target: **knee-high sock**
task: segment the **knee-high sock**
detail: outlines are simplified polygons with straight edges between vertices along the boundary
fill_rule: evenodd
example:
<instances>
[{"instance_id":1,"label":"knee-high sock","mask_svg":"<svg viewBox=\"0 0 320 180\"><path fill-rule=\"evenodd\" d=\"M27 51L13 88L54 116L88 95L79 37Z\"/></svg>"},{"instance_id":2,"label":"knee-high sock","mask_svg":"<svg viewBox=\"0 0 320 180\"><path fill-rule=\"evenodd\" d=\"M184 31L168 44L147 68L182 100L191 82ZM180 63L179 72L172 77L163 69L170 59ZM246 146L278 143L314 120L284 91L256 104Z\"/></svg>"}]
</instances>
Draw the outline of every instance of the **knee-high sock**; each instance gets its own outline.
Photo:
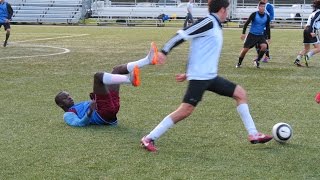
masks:
<instances>
[{"instance_id":1,"label":"knee-high sock","mask_svg":"<svg viewBox=\"0 0 320 180\"><path fill-rule=\"evenodd\" d=\"M6 37L5 41L9 41L8 40L10 36L10 32L8 32L6 33Z\"/></svg>"},{"instance_id":2,"label":"knee-high sock","mask_svg":"<svg viewBox=\"0 0 320 180\"><path fill-rule=\"evenodd\" d=\"M144 58L136 61L130 62L127 64L127 70L130 72L132 72L134 68L136 65L140 68L142 67L150 64L148 57L148 56Z\"/></svg>"},{"instance_id":3,"label":"knee-high sock","mask_svg":"<svg viewBox=\"0 0 320 180\"><path fill-rule=\"evenodd\" d=\"M170 116L165 117L146 137L152 139L152 140L156 140L172 127L174 124L174 123Z\"/></svg>"},{"instance_id":4,"label":"knee-high sock","mask_svg":"<svg viewBox=\"0 0 320 180\"><path fill-rule=\"evenodd\" d=\"M237 110L240 116L249 135L253 135L258 133L257 128L256 130L255 124L250 114L248 104L241 104L237 106Z\"/></svg>"},{"instance_id":5,"label":"knee-high sock","mask_svg":"<svg viewBox=\"0 0 320 180\"><path fill-rule=\"evenodd\" d=\"M103 84L107 85L116 84L128 84L130 83L131 85L131 82L128 76L124 75L114 74L107 73L105 72L103 76Z\"/></svg>"}]
</instances>

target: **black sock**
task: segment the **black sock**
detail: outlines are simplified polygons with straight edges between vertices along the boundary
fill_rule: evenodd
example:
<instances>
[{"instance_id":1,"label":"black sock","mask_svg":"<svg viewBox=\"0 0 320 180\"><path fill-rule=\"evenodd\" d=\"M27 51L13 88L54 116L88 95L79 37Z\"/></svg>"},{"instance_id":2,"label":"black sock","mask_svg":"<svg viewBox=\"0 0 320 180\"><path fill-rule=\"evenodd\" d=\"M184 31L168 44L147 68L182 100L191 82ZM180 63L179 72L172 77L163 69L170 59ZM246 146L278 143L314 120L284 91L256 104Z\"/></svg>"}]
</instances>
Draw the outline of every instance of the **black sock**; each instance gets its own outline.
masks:
<instances>
[{"instance_id":1,"label":"black sock","mask_svg":"<svg viewBox=\"0 0 320 180\"><path fill-rule=\"evenodd\" d=\"M244 58L243 57L239 57L238 65L241 65Z\"/></svg>"},{"instance_id":2,"label":"black sock","mask_svg":"<svg viewBox=\"0 0 320 180\"><path fill-rule=\"evenodd\" d=\"M257 61L260 61L263 56L264 56L265 52L266 51L260 51L258 55Z\"/></svg>"},{"instance_id":3,"label":"black sock","mask_svg":"<svg viewBox=\"0 0 320 180\"><path fill-rule=\"evenodd\" d=\"M7 41L9 39L10 33L7 32L6 34L6 38L5 41Z\"/></svg>"}]
</instances>

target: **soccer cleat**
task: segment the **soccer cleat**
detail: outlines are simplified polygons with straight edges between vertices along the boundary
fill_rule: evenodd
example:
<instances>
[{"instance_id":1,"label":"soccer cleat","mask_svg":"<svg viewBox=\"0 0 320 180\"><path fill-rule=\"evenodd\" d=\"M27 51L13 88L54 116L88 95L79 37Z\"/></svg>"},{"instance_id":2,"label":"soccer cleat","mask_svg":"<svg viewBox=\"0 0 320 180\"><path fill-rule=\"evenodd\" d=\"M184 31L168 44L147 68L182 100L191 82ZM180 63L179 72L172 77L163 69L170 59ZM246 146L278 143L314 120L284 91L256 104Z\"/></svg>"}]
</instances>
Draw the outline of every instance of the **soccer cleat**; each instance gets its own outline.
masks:
<instances>
[{"instance_id":1,"label":"soccer cleat","mask_svg":"<svg viewBox=\"0 0 320 180\"><path fill-rule=\"evenodd\" d=\"M140 143L141 141L141 146L148 151L155 152L157 151L157 149L154 144L154 140L150 139L145 136L141 139Z\"/></svg>"},{"instance_id":2,"label":"soccer cleat","mask_svg":"<svg viewBox=\"0 0 320 180\"><path fill-rule=\"evenodd\" d=\"M156 45L153 41L151 44L151 46L148 56L147 56L149 60L149 64L154 65L158 64L158 50Z\"/></svg>"},{"instance_id":3,"label":"soccer cleat","mask_svg":"<svg viewBox=\"0 0 320 180\"><path fill-rule=\"evenodd\" d=\"M261 143L265 143L273 139L274 138L270 135L266 135L262 133L258 133L254 135L249 135L248 140L253 144Z\"/></svg>"},{"instance_id":4,"label":"soccer cleat","mask_svg":"<svg viewBox=\"0 0 320 180\"><path fill-rule=\"evenodd\" d=\"M241 64L239 62L236 66L236 68L241 68Z\"/></svg>"},{"instance_id":5,"label":"soccer cleat","mask_svg":"<svg viewBox=\"0 0 320 180\"><path fill-rule=\"evenodd\" d=\"M7 45L7 41L4 41L3 46L4 47L8 46Z\"/></svg>"},{"instance_id":6,"label":"soccer cleat","mask_svg":"<svg viewBox=\"0 0 320 180\"><path fill-rule=\"evenodd\" d=\"M253 63L256 68L260 68L260 64L259 61L255 60L254 59Z\"/></svg>"},{"instance_id":7,"label":"soccer cleat","mask_svg":"<svg viewBox=\"0 0 320 180\"><path fill-rule=\"evenodd\" d=\"M308 60L310 60L309 56L307 55L306 54L304 58L306 67L308 67Z\"/></svg>"},{"instance_id":8,"label":"soccer cleat","mask_svg":"<svg viewBox=\"0 0 320 180\"><path fill-rule=\"evenodd\" d=\"M136 65L133 70L130 74L130 80L133 86L140 86L141 83L140 78L140 70L138 66Z\"/></svg>"},{"instance_id":9,"label":"soccer cleat","mask_svg":"<svg viewBox=\"0 0 320 180\"><path fill-rule=\"evenodd\" d=\"M302 67L302 64L301 66L300 60L296 59L294 63L296 65L299 67Z\"/></svg>"}]
</instances>

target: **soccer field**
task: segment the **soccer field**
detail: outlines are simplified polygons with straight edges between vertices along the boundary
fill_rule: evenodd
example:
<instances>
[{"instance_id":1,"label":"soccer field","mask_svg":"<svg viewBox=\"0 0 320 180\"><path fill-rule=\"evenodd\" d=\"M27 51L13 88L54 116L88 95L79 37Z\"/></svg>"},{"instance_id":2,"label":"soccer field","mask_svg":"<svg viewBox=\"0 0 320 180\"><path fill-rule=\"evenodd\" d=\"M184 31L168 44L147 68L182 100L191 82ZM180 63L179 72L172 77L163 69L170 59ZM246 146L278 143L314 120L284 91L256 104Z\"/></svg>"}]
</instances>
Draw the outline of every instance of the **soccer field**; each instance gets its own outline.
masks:
<instances>
[{"instance_id":1,"label":"soccer field","mask_svg":"<svg viewBox=\"0 0 320 180\"><path fill-rule=\"evenodd\" d=\"M92 87L93 74L98 71L111 71L113 66L142 58L147 54L151 41L155 41L159 48L179 29L173 28L136 28L85 26L21 26L13 25L9 44L6 48L0 47L0 152L0 179L201 179L320 179L319 155L320 141L319 105L315 103L314 96L320 89L320 67L319 54L310 59L309 68L293 66L293 62L297 54L302 48L302 30L272 30L271 54L272 58L270 62L261 64L261 69L254 68L252 62L255 56L255 50L251 50L244 59L243 67L239 69L235 68L243 42L240 39L241 29L224 29L224 46L220 61L220 75L243 86L248 92L250 110L259 131L270 134L273 125L279 122L289 123L293 129L293 138L286 144L280 144L274 141L264 144L253 145L248 142L246 131L237 112L234 100L207 92L192 116L177 124L156 142L159 149L158 153L150 153L142 149L139 145L140 138L152 130L165 116L178 107L184 94L187 83L175 83L174 75L185 71L188 48L188 42L176 47L168 57L166 64L146 67L141 70L141 86L136 88L125 84L121 88L121 109L118 115L119 123L118 127L92 126L81 128L68 127L63 121L63 111L55 105L54 96L61 90L69 91L76 101L88 100ZM1 28L0 38L4 38L5 34Z\"/></svg>"}]
</instances>

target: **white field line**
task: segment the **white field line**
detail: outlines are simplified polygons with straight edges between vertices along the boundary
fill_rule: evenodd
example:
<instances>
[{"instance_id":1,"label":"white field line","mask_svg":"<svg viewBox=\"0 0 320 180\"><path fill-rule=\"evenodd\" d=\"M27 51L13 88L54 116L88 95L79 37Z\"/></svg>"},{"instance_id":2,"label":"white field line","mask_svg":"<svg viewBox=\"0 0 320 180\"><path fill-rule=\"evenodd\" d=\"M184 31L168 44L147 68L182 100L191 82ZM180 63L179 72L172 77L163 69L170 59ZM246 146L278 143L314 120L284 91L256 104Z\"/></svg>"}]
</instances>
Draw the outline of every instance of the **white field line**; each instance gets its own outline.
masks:
<instances>
[{"instance_id":1,"label":"white field line","mask_svg":"<svg viewBox=\"0 0 320 180\"><path fill-rule=\"evenodd\" d=\"M47 54L38 55L22 56L18 56L4 57L0 58L0 60L3 59L14 59L25 58L40 57L54 56L57 55L65 54L70 52L70 50L66 48L56 47L52 46L38 45L33 45L30 47L38 47L49 48L58 49L62 50L62 52Z\"/></svg>"},{"instance_id":2,"label":"white field line","mask_svg":"<svg viewBox=\"0 0 320 180\"><path fill-rule=\"evenodd\" d=\"M24 45L27 47L36 47L49 48L58 49L62 50L62 52L47 54L32 55L28 56L18 56L4 57L0 57L0 61L2 59L13 59L26 58L39 57L43 57L59 55L69 53L70 51L69 49L60 47L50 46L45 45L21 44L22 46ZM10 44L15 44L29 42L39 41L52 40L56 39L69 38L85 36L90 35L88 34L81 34L77 35L72 35L62 36L50 38L42 38L29 40L21 41L10 42Z\"/></svg>"}]
</instances>

